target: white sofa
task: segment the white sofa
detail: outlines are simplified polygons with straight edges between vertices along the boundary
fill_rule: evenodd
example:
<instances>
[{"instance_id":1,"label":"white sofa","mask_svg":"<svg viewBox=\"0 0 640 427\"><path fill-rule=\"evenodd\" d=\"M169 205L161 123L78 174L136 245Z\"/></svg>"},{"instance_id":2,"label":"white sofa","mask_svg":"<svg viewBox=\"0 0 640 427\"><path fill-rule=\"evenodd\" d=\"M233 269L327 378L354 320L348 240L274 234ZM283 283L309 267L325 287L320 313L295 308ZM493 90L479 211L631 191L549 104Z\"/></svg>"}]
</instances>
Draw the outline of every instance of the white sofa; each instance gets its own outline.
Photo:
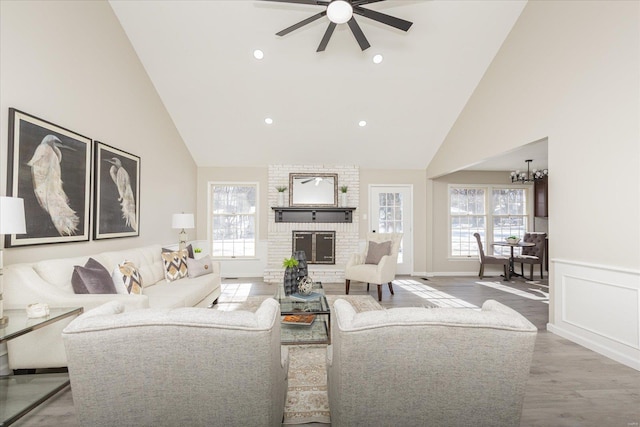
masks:
<instances>
[{"instance_id":1,"label":"white sofa","mask_svg":"<svg viewBox=\"0 0 640 427\"><path fill-rule=\"evenodd\" d=\"M381 426L519 426L526 385L530 370L537 330L535 326L517 312L493 300L485 301L481 311L458 309L397 308L357 313L347 301L339 299L334 302L335 321L332 328L332 342L327 353L328 394L332 426L376 425Z\"/></svg>"},{"instance_id":2,"label":"white sofa","mask_svg":"<svg viewBox=\"0 0 640 427\"><path fill-rule=\"evenodd\" d=\"M108 303L77 318L62 333L68 354L69 370L74 404L80 426L281 426L287 390L288 351L280 342L280 306L273 298L264 301L256 312L207 310L195 308L157 309L129 312L118 302Z\"/></svg>"},{"instance_id":3,"label":"white sofa","mask_svg":"<svg viewBox=\"0 0 640 427\"><path fill-rule=\"evenodd\" d=\"M164 267L161 255L162 247L158 245L150 246L72 258L51 259L38 262L9 265L4 268L4 309L25 309L28 304L37 303L47 303L51 307L82 307L86 311L111 301L119 301L129 310L148 308L206 307L213 303L221 293L220 263L213 262L213 273L194 278L185 278L168 283L164 277ZM52 324L7 342L10 369L28 369L62 367L66 366L66 356L61 336L62 331L74 318L69 318ZM124 260L132 261L140 271L143 287L143 295L115 294L75 294L71 282L74 266L84 266L90 257L101 263L110 272Z\"/></svg>"}]
</instances>

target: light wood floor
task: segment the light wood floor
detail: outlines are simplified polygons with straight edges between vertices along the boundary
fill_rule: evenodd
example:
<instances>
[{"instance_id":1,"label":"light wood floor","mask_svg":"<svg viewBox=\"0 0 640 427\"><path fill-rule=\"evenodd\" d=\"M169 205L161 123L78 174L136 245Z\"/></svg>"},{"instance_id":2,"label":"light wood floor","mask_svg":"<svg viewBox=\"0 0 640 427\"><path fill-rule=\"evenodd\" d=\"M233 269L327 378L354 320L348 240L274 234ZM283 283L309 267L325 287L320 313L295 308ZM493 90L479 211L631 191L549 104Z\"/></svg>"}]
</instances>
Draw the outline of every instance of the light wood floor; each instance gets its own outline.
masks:
<instances>
[{"instance_id":1,"label":"light wood floor","mask_svg":"<svg viewBox=\"0 0 640 427\"><path fill-rule=\"evenodd\" d=\"M518 279L508 283L500 281L500 277L487 277L482 281L469 277L431 278L427 280L414 277L398 277L394 284L395 295L391 297L387 287L383 287L383 300L381 304L386 307L423 306L426 300L439 306L470 307L480 307L486 299L495 299L517 310L537 326L539 330L524 405L521 425L553 427L572 426L640 426L640 372L625 366L546 331L546 324L548 320L548 304L544 295L547 290L544 282L528 282ZM14 426L63 426L68 427L77 426L70 390L68 388L17 422ZM275 287L264 283L259 279L225 279L218 309L232 309L248 295L269 295L274 293ZM344 284L325 284L326 294L344 294ZM350 294L367 294L365 284L352 283ZM377 293L376 287L372 286L369 294L376 299Z\"/></svg>"}]
</instances>

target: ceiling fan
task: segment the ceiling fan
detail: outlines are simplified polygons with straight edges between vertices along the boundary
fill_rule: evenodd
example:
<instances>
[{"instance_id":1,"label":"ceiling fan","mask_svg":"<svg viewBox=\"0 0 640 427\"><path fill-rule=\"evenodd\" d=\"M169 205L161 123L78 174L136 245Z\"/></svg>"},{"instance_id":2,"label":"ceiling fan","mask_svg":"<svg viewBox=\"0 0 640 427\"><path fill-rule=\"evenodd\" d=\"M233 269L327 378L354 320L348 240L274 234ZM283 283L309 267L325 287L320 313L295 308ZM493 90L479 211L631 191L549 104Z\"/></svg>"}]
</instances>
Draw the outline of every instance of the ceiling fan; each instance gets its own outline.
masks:
<instances>
[{"instance_id":1,"label":"ceiling fan","mask_svg":"<svg viewBox=\"0 0 640 427\"><path fill-rule=\"evenodd\" d=\"M361 6L386 0L263 0L265 1L314 5L325 6L326 10L322 11L279 32L275 35L283 36L325 16L329 18L330 22L318 47L317 52L324 51L335 29L336 25L347 23L356 40L363 51L370 47L369 43L353 15L356 14L407 32L413 23L408 21L366 8Z\"/></svg>"}]
</instances>

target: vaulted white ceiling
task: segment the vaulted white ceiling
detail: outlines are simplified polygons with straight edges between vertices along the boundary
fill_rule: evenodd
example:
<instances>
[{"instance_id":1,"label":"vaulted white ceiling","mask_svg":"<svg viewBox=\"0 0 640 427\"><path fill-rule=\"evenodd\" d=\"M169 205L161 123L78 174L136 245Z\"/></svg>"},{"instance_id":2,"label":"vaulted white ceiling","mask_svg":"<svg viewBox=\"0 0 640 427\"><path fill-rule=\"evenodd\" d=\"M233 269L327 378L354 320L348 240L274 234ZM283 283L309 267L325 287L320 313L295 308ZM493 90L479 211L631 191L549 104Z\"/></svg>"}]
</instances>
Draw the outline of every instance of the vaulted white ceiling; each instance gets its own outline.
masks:
<instances>
[{"instance_id":1,"label":"vaulted white ceiling","mask_svg":"<svg viewBox=\"0 0 640 427\"><path fill-rule=\"evenodd\" d=\"M365 7L414 22L407 33L362 17L355 17L372 47L363 52L346 25L339 25L324 52L315 53L329 21L325 17L283 37L277 37L275 33L325 9L319 6L245 0L225 1L112 1L111 4L158 93L198 166L262 166L270 164L351 164L369 168L398 168L421 169L428 165L525 6L526 1L410 1L390 0L372 4ZM254 48L264 51L264 59L256 60L253 56ZM381 64L374 64L371 59L376 53L385 56ZM273 125L264 124L265 117L273 118ZM368 126L358 127L359 120L366 120Z\"/></svg>"}]
</instances>

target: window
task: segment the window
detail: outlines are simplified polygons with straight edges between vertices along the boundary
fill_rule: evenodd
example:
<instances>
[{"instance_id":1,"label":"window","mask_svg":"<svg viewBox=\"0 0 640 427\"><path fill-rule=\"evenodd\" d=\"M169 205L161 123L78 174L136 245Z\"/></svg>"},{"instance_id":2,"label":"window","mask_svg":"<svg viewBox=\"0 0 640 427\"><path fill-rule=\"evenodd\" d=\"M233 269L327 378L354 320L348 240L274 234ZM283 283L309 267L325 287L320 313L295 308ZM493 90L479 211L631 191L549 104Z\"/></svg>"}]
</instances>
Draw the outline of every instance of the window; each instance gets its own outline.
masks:
<instances>
[{"instance_id":1,"label":"window","mask_svg":"<svg viewBox=\"0 0 640 427\"><path fill-rule=\"evenodd\" d=\"M502 241L507 237L511 235L523 236L528 228L527 188L470 187L461 187L449 186L450 246L450 256L457 257L478 257L478 251L474 233L479 233L486 253L502 254L508 255L509 247L490 247L486 242ZM490 209L485 208L490 202ZM492 197L487 201L488 195ZM487 236L492 236L488 240Z\"/></svg>"},{"instance_id":2,"label":"window","mask_svg":"<svg viewBox=\"0 0 640 427\"><path fill-rule=\"evenodd\" d=\"M213 256L234 258L241 257L255 257L257 214L257 203L258 185L245 183L236 184L220 183L210 183L210 210L212 250Z\"/></svg>"},{"instance_id":3,"label":"window","mask_svg":"<svg viewBox=\"0 0 640 427\"><path fill-rule=\"evenodd\" d=\"M503 241L508 237L512 235L522 237L527 230L527 222L526 190L523 188L494 188L492 191L492 202L493 216L492 220L493 230L493 241ZM494 254L510 256L510 248L497 246L492 248Z\"/></svg>"},{"instance_id":4,"label":"window","mask_svg":"<svg viewBox=\"0 0 640 427\"><path fill-rule=\"evenodd\" d=\"M398 192L380 192L378 195L378 229L380 233L403 233L403 194ZM401 239L397 260L397 263L402 264L403 262L403 245L404 239Z\"/></svg>"},{"instance_id":5,"label":"window","mask_svg":"<svg viewBox=\"0 0 640 427\"><path fill-rule=\"evenodd\" d=\"M481 188L450 188L449 194L450 204L450 222L451 256L478 256L478 250L476 241L473 234L477 232L484 238L486 231L486 210L485 189Z\"/></svg>"}]
</instances>

